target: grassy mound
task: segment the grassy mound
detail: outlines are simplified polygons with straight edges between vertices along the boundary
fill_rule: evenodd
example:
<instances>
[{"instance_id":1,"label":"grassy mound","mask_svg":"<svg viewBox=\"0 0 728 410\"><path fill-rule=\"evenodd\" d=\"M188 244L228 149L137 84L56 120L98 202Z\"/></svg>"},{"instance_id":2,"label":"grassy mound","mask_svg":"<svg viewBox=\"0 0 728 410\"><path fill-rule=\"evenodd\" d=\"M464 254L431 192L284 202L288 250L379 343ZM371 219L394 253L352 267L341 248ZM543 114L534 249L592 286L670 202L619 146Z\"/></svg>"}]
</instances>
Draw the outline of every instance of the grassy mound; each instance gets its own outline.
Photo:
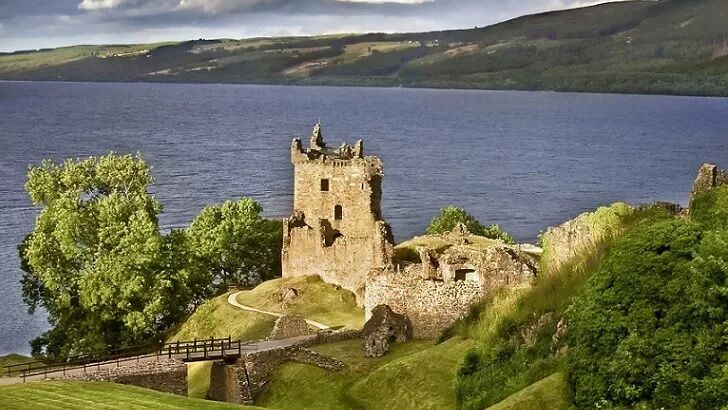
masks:
<instances>
[{"instance_id":1,"label":"grassy mound","mask_svg":"<svg viewBox=\"0 0 728 410\"><path fill-rule=\"evenodd\" d=\"M237 301L241 304L263 310L279 313L300 315L332 327L344 327L354 329L362 328L364 321L364 310L357 307L354 294L344 289L324 282L317 275L297 278L282 278L266 281L250 291L243 291L237 297ZM291 287L298 291L298 296L286 303L281 302L281 293Z\"/></svg>"},{"instance_id":2,"label":"grassy mound","mask_svg":"<svg viewBox=\"0 0 728 410\"><path fill-rule=\"evenodd\" d=\"M490 410L507 410L530 409L542 408L555 410L558 409L569 409L573 407L570 402L567 394L565 394L568 388L566 378L564 374L559 372L541 380L526 388L510 396L501 402L488 408Z\"/></svg>"},{"instance_id":3,"label":"grassy mound","mask_svg":"<svg viewBox=\"0 0 728 410\"><path fill-rule=\"evenodd\" d=\"M336 358L346 363L346 368L337 374L309 365L294 363L286 363L274 371L268 388L255 404L278 409L313 409L317 408L338 409L360 408L375 409L396 409L411 408L440 409L455 408L455 394L453 386L458 365L472 344L470 340L455 338L434 347L430 341L411 341L393 346L388 355L372 359L363 357L360 340L351 340L314 347L316 351Z\"/></svg>"},{"instance_id":4,"label":"grassy mound","mask_svg":"<svg viewBox=\"0 0 728 410\"><path fill-rule=\"evenodd\" d=\"M233 340L253 340L267 337L270 333L276 318L272 316L253 312L249 312L230 305L227 301L228 293L210 300L201 305L172 335L168 340L175 341L184 341L196 339L204 339L212 337L221 338L231 336Z\"/></svg>"},{"instance_id":5,"label":"grassy mound","mask_svg":"<svg viewBox=\"0 0 728 410\"><path fill-rule=\"evenodd\" d=\"M5 376L6 366L11 366L26 363L36 362L34 358L21 355L12 353L14 354L9 354L5 356L0 356L0 377Z\"/></svg>"},{"instance_id":6,"label":"grassy mound","mask_svg":"<svg viewBox=\"0 0 728 410\"><path fill-rule=\"evenodd\" d=\"M111 409L154 408L177 409L252 409L256 407L242 407L237 405L192 399L133 386L99 382L82 382L54 381L52 382L36 382L0 387L0 408L9 410L42 409Z\"/></svg>"}]
</instances>

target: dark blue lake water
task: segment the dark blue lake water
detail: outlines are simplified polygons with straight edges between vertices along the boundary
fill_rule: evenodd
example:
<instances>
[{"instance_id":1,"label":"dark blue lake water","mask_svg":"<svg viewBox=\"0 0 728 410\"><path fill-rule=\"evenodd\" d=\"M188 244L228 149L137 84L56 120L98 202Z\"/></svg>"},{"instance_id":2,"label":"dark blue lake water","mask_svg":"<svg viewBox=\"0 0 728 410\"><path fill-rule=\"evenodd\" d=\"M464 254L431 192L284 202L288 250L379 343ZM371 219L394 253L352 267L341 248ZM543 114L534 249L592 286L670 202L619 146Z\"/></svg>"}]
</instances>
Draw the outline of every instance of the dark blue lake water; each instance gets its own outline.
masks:
<instances>
[{"instance_id":1,"label":"dark blue lake water","mask_svg":"<svg viewBox=\"0 0 728 410\"><path fill-rule=\"evenodd\" d=\"M540 230L593 208L619 200L636 203L664 200L685 203L697 169L702 162L715 162L728 166L728 99L645 96L437 90L214 85L31 83L0 82L0 297L0 355L13 351L27 354L29 341L48 327L42 314L28 316L20 296L17 244L31 230L37 210L32 208L23 188L28 165L52 159L104 154L111 150L123 153L141 152L153 168L156 183L151 190L166 208L160 219L163 229L186 226L204 205L247 195L262 203L269 217L287 216L291 210L292 189L289 147L292 136L306 136L320 117L327 142L333 144L365 138L365 151L382 157L385 167L383 210L399 241L420 233L440 207L453 203L465 208L486 223L498 223L522 241L533 241Z\"/></svg>"}]
</instances>

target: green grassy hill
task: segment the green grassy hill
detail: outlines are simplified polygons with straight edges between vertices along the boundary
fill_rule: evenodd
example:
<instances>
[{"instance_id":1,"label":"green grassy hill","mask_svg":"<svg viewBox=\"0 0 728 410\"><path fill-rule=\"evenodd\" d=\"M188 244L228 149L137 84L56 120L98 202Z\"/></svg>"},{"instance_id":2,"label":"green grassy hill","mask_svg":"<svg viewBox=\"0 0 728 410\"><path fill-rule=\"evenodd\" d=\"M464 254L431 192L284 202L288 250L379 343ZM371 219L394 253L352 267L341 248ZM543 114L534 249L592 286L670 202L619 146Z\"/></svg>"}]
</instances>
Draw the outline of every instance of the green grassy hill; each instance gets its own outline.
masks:
<instances>
[{"instance_id":1,"label":"green grassy hill","mask_svg":"<svg viewBox=\"0 0 728 410\"><path fill-rule=\"evenodd\" d=\"M187 341L195 339L206 339L211 337L220 338L230 337L234 340L255 340L267 337L272 329L276 318L268 315L240 310L227 302L228 293L208 301L199 307L167 340L172 341Z\"/></svg>"},{"instance_id":2,"label":"green grassy hill","mask_svg":"<svg viewBox=\"0 0 728 410\"><path fill-rule=\"evenodd\" d=\"M364 310L356 305L355 294L340 287L326 283L317 275L297 278L275 279L262 283L252 290L242 292L236 297L239 303L259 309L278 313L300 315L331 327L338 328L360 329L364 322ZM289 301L283 302L280 296L289 288L295 289L299 295Z\"/></svg>"},{"instance_id":3,"label":"green grassy hill","mask_svg":"<svg viewBox=\"0 0 728 410\"><path fill-rule=\"evenodd\" d=\"M237 301L244 305L266 311L285 314L297 314L335 328L343 327L353 329L362 328L364 320L364 312L362 308L357 307L354 294L341 288L325 283L317 276L285 279L281 278L263 282L254 289L240 292L237 297ZM221 338L230 336L235 340L252 340L265 338L269 335L275 321L275 316L243 310L231 305L227 302L230 292L210 300L202 305L183 323L172 333L168 340L173 341L183 341L195 339L204 339L212 337ZM287 303L282 303L280 294L291 288L296 289L299 295Z\"/></svg>"},{"instance_id":4,"label":"green grassy hill","mask_svg":"<svg viewBox=\"0 0 728 410\"><path fill-rule=\"evenodd\" d=\"M36 362L37 361L33 358L17 354L9 354L4 356L0 356L0 377L6 376L6 366L11 366L20 364ZM36 367L40 364L36 364L35 367Z\"/></svg>"},{"instance_id":5,"label":"green grassy hill","mask_svg":"<svg viewBox=\"0 0 728 410\"><path fill-rule=\"evenodd\" d=\"M253 409L257 407L248 407L188 398L138 387L98 382L80 382L54 381L52 382L35 382L9 386L0 386L0 408L10 410L43 409L147 409L153 408L176 409Z\"/></svg>"},{"instance_id":6,"label":"green grassy hill","mask_svg":"<svg viewBox=\"0 0 728 410\"><path fill-rule=\"evenodd\" d=\"M617 1L591 7L526 16L483 28L420 33L261 38L239 40L227 39L137 45L83 46L0 55L0 79L19 80L118 81L248 83L359 85L608 92L682 94L728 96L728 7L723 0Z\"/></svg>"},{"instance_id":7,"label":"green grassy hill","mask_svg":"<svg viewBox=\"0 0 728 410\"><path fill-rule=\"evenodd\" d=\"M510 396L504 400L488 408L490 410L509 410L532 409L542 408L545 409L569 409L573 407L570 402L567 392L568 387L566 378L563 373L556 373L537 382Z\"/></svg>"},{"instance_id":8,"label":"green grassy hill","mask_svg":"<svg viewBox=\"0 0 728 410\"><path fill-rule=\"evenodd\" d=\"M453 383L458 364L472 343L462 339L453 339L437 346L430 341L411 341L393 345L391 351L384 357L372 359L363 357L360 340L350 340L313 347L317 352L337 358L347 365L342 372L334 373L309 365L294 363L286 363L275 370L266 390L256 402L260 406L279 409L348 409L352 408L375 409L442 409L455 408L455 395Z\"/></svg>"}]
</instances>

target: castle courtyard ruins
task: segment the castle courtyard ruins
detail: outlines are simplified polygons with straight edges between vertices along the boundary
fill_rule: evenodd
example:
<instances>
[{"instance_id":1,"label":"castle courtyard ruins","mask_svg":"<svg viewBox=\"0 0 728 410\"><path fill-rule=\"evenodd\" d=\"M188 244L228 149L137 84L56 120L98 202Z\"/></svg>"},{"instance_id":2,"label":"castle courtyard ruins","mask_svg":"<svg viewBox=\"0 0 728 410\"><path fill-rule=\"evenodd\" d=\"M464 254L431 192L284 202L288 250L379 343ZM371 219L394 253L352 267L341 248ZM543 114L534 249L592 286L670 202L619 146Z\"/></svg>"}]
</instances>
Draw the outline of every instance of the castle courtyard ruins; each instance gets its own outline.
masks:
<instances>
[{"instance_id":1,"label":"castle courtyard ruins","mask_svg":"<svg viewBox=\"0 0 728 410\"><path fill-rule=\"evenodd\" d=\"M461 225L449 234L418 238L395 247L390 227L383 218L381 208L383 165L378 157L365 155L363 141L359 140L352 146L344 144L336 148L329 148L324 141L322 127L318 123L313 130L308 147L304 148L301 139L293 139L291 146L291 159L294 169L294 199L293 214L283 222L282 268L284 278L318 274L325 282L342 287L354 293L360 306L364 305L367 320L377 306L385 305L411 322L412 335L417 338L435 338L468 312L471 306L501 286L527 286L537 273L535 259L519 247L472 235ZM408 253L415 257L398 257Z\"/></svg>"}]
</instances>

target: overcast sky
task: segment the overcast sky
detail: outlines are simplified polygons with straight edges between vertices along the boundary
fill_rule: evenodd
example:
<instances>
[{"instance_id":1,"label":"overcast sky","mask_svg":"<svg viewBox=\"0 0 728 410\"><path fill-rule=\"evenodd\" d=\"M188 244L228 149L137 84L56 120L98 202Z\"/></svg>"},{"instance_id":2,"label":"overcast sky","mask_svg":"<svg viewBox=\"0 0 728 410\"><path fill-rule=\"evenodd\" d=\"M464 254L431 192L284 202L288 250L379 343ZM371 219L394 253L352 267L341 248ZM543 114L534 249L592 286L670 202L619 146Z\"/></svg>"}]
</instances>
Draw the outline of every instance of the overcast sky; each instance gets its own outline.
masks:
<instances>
[{"instance_id":1,"label":"overcast sky","mask_svg":"<svg viewBox=\"0 0 728 410\"><path fill-rule=\"evenodd\" d=\"M238 38L260 36L295 35L353 32L408 32L484 26L525 14L594 4L600 2L589 0L0 0L0 51L8 51L79 44L134 43L205 38Z\"/></svg>"}]
</instances>

